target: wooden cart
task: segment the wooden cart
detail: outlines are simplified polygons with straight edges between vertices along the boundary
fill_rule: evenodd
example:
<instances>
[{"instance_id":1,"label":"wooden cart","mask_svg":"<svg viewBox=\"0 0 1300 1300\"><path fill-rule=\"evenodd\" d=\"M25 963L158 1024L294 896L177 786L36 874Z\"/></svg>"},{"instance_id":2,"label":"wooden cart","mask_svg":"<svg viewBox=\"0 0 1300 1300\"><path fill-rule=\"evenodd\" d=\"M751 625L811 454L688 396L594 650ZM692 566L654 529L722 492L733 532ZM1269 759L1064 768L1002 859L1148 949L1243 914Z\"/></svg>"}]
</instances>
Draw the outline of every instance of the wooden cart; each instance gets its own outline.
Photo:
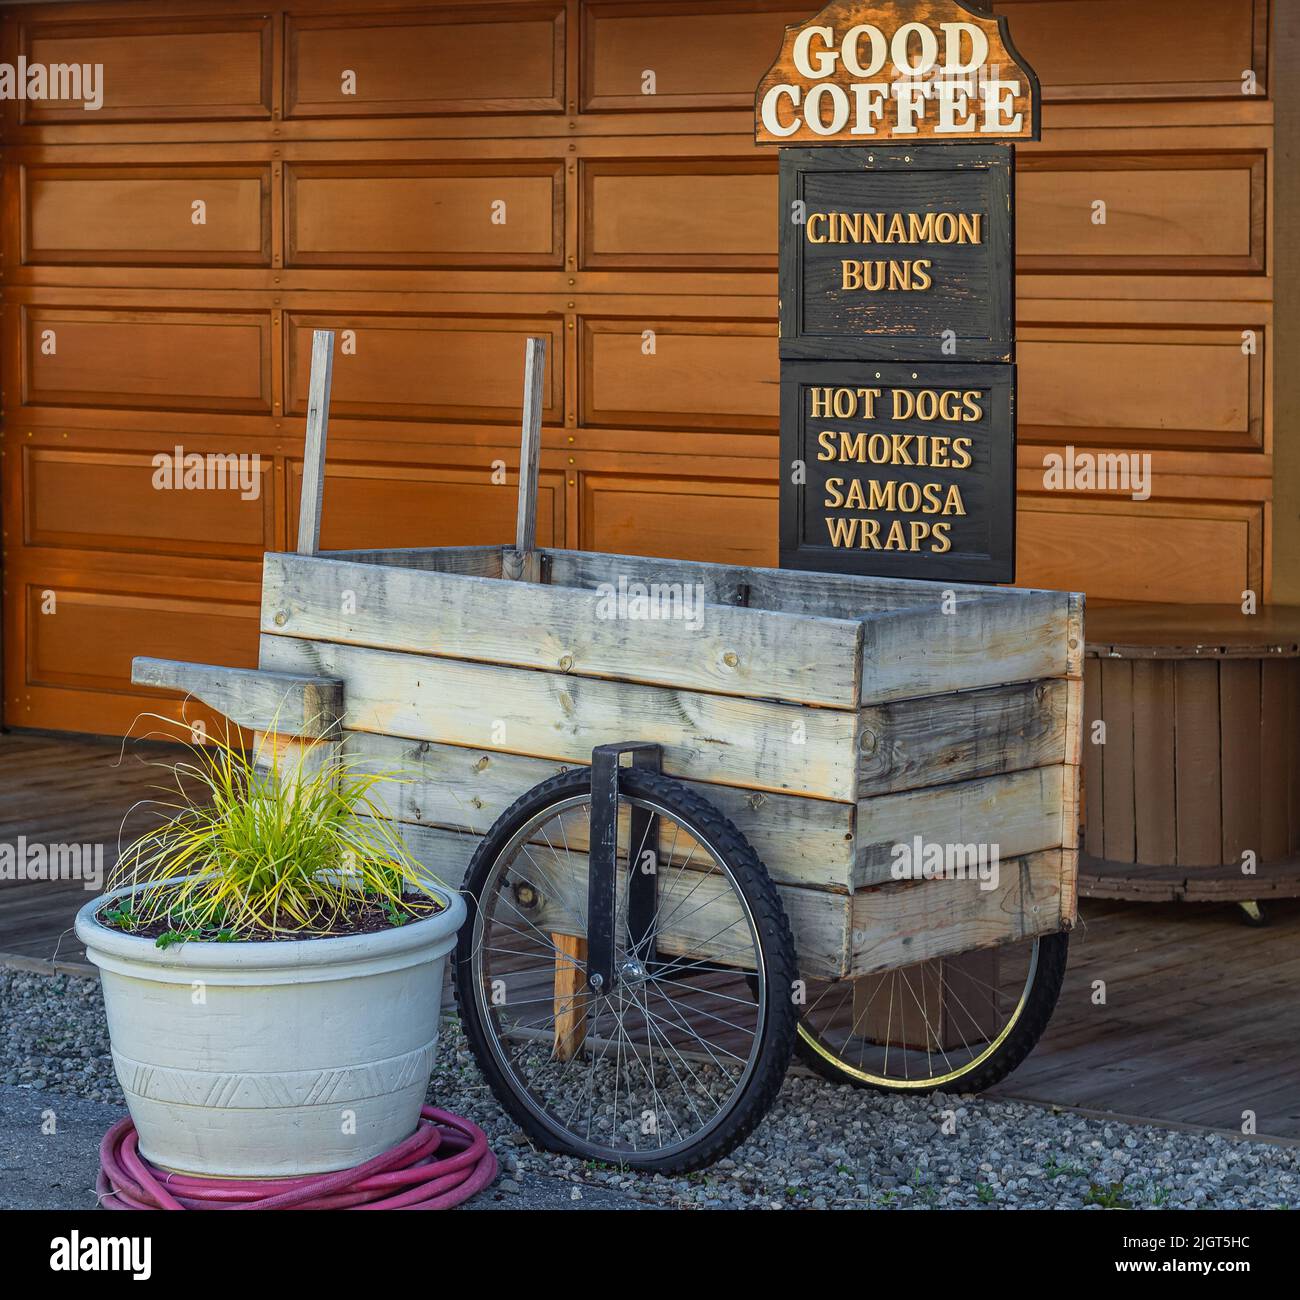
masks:
<instances>
[{"instance_id":1,"label":"wooden cart","mask_svg":"<svg viewBox=\"0 0 1300 1300\"><path fill-rule=\"evenodd\" d=\"M1084 600L1077 594L833 575L549 549L532 545L542 342L530 341L517 545L318 553L331 336L316 337L298 553L265 556L258 670L136 659L134 682L188 692L255 733L275 732L279 752L316 737L352 759L406 772L389 809L413 851L441 880L457 886L520 796L566 770L584 775L595 748L628 742L743 835L773 884L798 954L793 990L780 988L780 954L766 954L768 1017L793 1002L811 1059L838 1077L887 1087L982 1086L995 1066L1004 1074L1030 1049L1059 987L1065 940L1049 959L1040 941L1070 929L1075 919ZM552 1060L577 1056L592 1005L588 935L555 912L545 922L555 955ZM925 846L993 846L999 870L990 879L897 878L900 859ZM622 1153L627 1163L674 1169L714 1156L739 1137L715 1138ZM871 1032L897 1067L855 1070L844 1037L880 1021L886 979L901 1019ZM744 964L728 946L695 930L693 979ZM952 1069L957 1004L985 1036L970 1068ZM996 954L1027 950L1028 975L1012 974L1009 1004L999 1008ZM817 1024L813 998L828 987L842 991L840 1012ZM663 930L652 945L683 973L683 940ZM594 890L599 792L590 806L592 868L580 891ZM514 876L511 907L536 906L536 888ZM924 1051L931 1068L898 1075L897 1064ZM669 819L663 803L652 801L631 817ZM540 1141L583 1151L541 1124ZM779 1053L784 1030L770 1020L763 1033ZM731 995L691 988L716 1010ZM615 887L626 901L628 849ZM681 1048L683 1065L707 1059ZM897 971L914 973L905 993Z\"/></svg>"}]
</instances>

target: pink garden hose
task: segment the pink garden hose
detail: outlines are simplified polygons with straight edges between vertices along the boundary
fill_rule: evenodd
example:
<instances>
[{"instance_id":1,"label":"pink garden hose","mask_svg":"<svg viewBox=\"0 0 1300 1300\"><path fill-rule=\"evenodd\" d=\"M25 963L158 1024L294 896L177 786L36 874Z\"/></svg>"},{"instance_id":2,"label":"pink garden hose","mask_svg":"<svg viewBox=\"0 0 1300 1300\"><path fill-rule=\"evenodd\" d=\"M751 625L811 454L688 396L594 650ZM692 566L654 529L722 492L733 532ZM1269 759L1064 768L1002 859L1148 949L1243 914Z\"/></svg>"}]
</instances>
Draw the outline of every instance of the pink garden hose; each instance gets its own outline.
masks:
<instances>
[{"instance_id":1,"label":"pink garden hose","mask_svg":"<svg viewBox=\"0 0 1300 1300\"><path fill-rule=\"evenodd\" d=\"M336 1209L447 1209L462 1203L492 1183L498 1171L498 1162L488 1146L486 1135L474 1124L449 1112L425 1105L416 1132L391 1149L354 1168L331 1173L278 1180L243 1180L203 1178L160 1171L138 1154L136 1129L128 1116L112 1126L101 1143L97 1192L105 1209L225 1210ZM452 1153L438 1160L433 1157L443 1151Z\"/></svg>"}]
</instances>

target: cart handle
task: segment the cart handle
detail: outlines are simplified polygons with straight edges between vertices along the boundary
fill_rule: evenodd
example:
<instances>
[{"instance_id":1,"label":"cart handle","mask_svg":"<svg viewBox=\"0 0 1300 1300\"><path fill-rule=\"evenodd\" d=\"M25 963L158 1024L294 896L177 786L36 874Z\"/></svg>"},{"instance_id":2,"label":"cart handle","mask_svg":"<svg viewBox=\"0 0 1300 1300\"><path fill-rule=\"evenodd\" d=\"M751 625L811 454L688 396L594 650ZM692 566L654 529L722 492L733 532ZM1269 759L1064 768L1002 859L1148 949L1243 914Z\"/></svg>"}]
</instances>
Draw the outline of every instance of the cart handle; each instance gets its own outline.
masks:
<instances>
[{"instance_id":1,"label":"cart handle","mask_svg":"<svg viewBox=\"0 0 1300 1300\"><path fill-rule=\"evenodd\" d=\"M135 685L184 691L226 716L241 727L260 732L271 732L294 738L333 740L340 739L343 710L344 684L340 679L182 662L138 656L133 660L132 681Z\"/></svg>"}]
</instances>

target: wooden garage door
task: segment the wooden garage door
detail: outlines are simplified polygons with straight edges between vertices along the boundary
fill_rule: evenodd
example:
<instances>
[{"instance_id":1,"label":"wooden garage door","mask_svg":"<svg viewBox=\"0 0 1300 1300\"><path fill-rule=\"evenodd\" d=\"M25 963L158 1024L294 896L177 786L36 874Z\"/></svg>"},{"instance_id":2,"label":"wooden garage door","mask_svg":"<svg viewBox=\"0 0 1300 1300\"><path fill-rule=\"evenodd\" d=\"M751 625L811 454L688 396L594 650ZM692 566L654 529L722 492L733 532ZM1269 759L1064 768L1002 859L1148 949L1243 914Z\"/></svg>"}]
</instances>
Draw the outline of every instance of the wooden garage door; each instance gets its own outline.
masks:
<instances>
[{"instance_id":1,"label":"wooden garage door","mask_svg":"<svg viewBox=\"0 0 1300 1300\"><path fill-rule=\"evenodd\" d=\"M808 17L813 0L512 0L452 6L312 0L291 4L156 1L9 7L2 58L104 65L103 109L35 101L5 104L3 349L4 715L9 724L119 732L143 709L175 706L128 689L134 653L252 663L261 552L293 544L310 330L329 325L340 337L322 541L329 547L504 541L511 535L522 341L531 332L551 337L540 526L545 542L698 558L772 563L776 553L775 155L751 145L752 91L788 24ZM1269 181L1272 145L1265 0L1002 0L1020 46L1044 80L1045 139L1020 153L1021 579L1111 599L1229 599L1266 585L1271 466ZM1043 491L1043 454L1067 447L1151 452L1157 489L1152 499ZM156 455L256 456L253 487L158 488Z\"/></svg>"}]
</instances>

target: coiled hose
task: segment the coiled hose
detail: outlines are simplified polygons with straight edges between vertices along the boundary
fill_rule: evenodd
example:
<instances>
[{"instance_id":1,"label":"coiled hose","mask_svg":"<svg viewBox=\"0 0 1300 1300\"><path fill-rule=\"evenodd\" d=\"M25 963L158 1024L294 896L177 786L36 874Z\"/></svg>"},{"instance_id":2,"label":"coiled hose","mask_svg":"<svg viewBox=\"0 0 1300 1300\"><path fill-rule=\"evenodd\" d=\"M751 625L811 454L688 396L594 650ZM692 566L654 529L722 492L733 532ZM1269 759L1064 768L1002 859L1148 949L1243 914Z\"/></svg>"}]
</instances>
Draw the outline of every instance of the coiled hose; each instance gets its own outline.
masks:
<instances>
[{"instance_id":1,"label":"coiled hose","mask_svg":"<svg viewBox=\"0 0 1300 1300\"><path fill-rule=\"evenodd\" d=\"M204 1178L158 1170L138 1153L136 1130L129 1116L110 1127L101 1144L97 1193L105 1209L221 1210L338 1209L447 1209L462 1203L489 1185L497 1176L498 1164L483 1132L467 1119L424 1105L416 1132L393 1148L350 1170L285 1179L238 1180Z\"/></svg>"}]
</instances>

